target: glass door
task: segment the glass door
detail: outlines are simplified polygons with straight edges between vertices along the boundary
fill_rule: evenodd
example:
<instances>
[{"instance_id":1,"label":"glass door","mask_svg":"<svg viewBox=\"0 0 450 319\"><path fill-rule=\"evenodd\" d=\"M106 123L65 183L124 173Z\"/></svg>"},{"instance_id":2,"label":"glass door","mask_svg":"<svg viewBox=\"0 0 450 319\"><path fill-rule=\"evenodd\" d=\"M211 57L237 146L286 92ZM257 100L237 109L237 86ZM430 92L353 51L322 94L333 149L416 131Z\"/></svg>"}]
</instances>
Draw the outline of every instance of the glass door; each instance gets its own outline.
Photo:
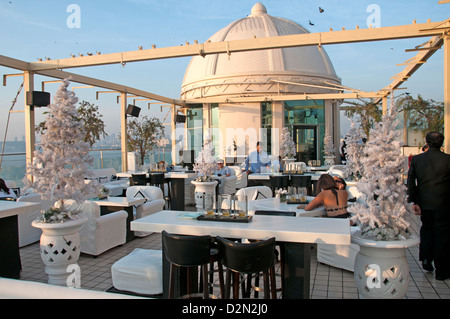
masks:
<instances>
[{"instance_id":1,"label":"glass door","mask_svg":"<svg viewBox=\"0 0 450 319\"><path fill-rule=\"evenodd\" d=\"M294 141L296 145L296 153L297 161L306 163L310 160L317 160L317 126L294 125L293 128L293 133Z\"/></svg>"}]
</instances>

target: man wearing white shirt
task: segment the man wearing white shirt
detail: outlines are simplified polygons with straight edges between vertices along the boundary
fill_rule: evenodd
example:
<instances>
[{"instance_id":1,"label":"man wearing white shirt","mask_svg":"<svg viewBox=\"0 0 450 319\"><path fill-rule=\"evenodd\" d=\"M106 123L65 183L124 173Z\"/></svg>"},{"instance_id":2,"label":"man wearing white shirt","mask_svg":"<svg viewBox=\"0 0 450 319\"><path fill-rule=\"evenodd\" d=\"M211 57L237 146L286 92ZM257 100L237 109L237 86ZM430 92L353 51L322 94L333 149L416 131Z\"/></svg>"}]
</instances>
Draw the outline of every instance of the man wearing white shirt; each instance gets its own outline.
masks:
<instances>
[{"instance_id":1,"label":"man wearing white shirt","mask_svg":"<svg viewBox=\"0 0 450 319\"><path fill-rule=\"evenodd\" d=\"M265 166L268 167L270 166L270 158L266 152L262 150L262 147L261 142L257 142L256 150L250 153L246 159L245 162L245 169L247 173L247 174L256 173L261 173L261 168Z\"/></svg>"}]
</instances>

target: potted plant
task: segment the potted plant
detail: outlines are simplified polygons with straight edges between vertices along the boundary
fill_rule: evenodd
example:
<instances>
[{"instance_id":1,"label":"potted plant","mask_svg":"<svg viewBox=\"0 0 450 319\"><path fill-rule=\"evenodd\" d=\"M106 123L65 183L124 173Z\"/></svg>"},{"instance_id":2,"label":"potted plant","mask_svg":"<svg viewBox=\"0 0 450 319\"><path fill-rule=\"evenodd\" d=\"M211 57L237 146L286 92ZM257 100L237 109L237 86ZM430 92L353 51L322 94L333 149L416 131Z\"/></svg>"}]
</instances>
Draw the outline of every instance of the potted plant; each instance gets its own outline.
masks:
<instances>
[{"instance_id":1,"label":"potted plant","mask_svg":"<svg viewBox=\"0 0 450 319\"><path fill-rule=\"evenodd\" d=\"M335 150L332 138L327 132L324 137L324 159L325 157L324 165L327 166L331 166L335 164Z\"/></svg>"},{"instance_id":2,"label":"potted plant","mask_svg":"<svg viewBox=\"0 0 450 319\"><path fill-rule=\"evenodd\" d=\"M197 210L203 210L203 194L211 194L215 195L215 188L218 182L212 177L217 168L217 164L213 154L213 146L211 140L207 137L205 141L204 145L202 149L199 153L195 160L193 169L198 175L197 179L196 179L190 183L195 184L195 199Z\"/></svg>"},{"instance_id":3,"label":"potted plant","mask_svg":"<svg viewBox=\"0 0 450 319\"><path fill-rule=\"evenodd\" d=\"M293 140L287 127L283 127L281 132L280 141L280 155L283 160L286 166L290 165L288 164L294 162L295 162L296 148L296 146Z\"/></svg>"},{"instance_id":4,"label":"potted plant","mask_svg":"<svg viewBox=\"0 0 450 319\"><path fill-rule=\"evenodd\" d=\"M406 187L403 180L402 175L406 168L401 152L401 133L397 128L396 111L392 107L390 112L383 117L381 122L375 124L362 153L361 162L363 170L363 175L356 185L358 190L364 198L348 208L353 215L352 219L361 230L352 234L352 242L360 246L360 250L355 259L354 278L360 294L366 298L401 298L406 294L409 280L409 267L405 255L405 248L418 244L418 238L412 235L409 229L411 225L404 219L410 207L406 199Z\"/></svg>"},{"instance_id":5,"label":"potted plant","mask_svg":"<svg viewBox=\"0 0 450 319\"><path fill-rule=\"evenodd\" d=\"M43 199L55 200L55 204L47 211L43 211L41 217L31 224L43 231L40 242L41 256L46 266L46 272L49 276L48 282L52 284L66 285L68 276L68 266L77 262L80 251L80 240L78 230L87 219L78 208L88 194L95 194L98 190L98 184L94 182L85 183L85 177L91 175L88 165L92 165L94 159L89 155L90 144L84 141L85 136L84 121L78 116L75 105L78 100L73 92L68 91L69 81L65 78L56 93L54 104L50 104L46 119L46 128L42 133L40 148L35 154L33 164L27 168L27 173L33 180L25 179L27 187L40 194Z\"/></svg>"}]
</instances>

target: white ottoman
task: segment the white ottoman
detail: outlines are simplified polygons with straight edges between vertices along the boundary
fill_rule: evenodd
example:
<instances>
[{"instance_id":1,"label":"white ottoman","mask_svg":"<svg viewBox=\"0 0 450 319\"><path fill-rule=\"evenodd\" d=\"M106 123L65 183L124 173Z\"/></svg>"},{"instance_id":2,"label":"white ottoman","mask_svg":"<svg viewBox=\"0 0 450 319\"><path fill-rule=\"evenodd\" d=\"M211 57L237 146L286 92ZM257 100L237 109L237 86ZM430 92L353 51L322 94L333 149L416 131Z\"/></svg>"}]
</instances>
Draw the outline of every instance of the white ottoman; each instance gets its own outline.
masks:
<instances>
[{"instance_id":1,"label":"white ottoman","mask_svg":"<svg viewBox=\"0 0 450 319\"><path fill-rule=\"evenodd\" d=\"M142 294L153 295L162 294L163 290L162 263L162 251L136 248L131 253L114 263L111 268L113 285L116 289L126 291Z\"/></svg>"}]
</instances>

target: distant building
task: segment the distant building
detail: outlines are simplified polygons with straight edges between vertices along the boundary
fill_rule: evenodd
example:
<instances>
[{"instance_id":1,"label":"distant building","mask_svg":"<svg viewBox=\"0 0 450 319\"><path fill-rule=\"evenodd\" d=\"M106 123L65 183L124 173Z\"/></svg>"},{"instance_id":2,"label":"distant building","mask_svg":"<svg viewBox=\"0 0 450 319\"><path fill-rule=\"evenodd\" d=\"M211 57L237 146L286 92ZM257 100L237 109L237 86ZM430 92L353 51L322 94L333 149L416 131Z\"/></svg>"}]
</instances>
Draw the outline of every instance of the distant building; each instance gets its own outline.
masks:
<instances>
[{"instance_id":1,"label":"distant building","mask_svg":"<svg viewBox=\"0 0 450 319\"><path fill-rule=\"evenodd\" d=\"M324 48L316 46L299 47L251 51L193 57L185 73L181 91L181 98L191 101L185 110L186 120L184 128L187 134L185 139L179 141L173 155L177 162L181 162L183 153L178 149L193 150L195 155L200 151L208 130L214 143L217 158L239 155L241 159L255 148L256 140L263 140L270 155L279 155L279 138L282 127L288 127L297 146L297 160L305 162L312 159L323 159L323 140L326 128L334 138L334 144L338 155L340 129L339 108L340 101L325 99L316 100L304 99L280 101L265 100L264 96L271 95L284 95L283 96L320 93L334 93L338 91L329 88L341 83ZM289 20L269 15L264 5L257 3L253 7L249 16L233 22L210 37L208 41L215 42L309 33L305 28ZM240 97L249 97L248 101L240 103L229 102Z\"/></svg>"}]
</instances>

